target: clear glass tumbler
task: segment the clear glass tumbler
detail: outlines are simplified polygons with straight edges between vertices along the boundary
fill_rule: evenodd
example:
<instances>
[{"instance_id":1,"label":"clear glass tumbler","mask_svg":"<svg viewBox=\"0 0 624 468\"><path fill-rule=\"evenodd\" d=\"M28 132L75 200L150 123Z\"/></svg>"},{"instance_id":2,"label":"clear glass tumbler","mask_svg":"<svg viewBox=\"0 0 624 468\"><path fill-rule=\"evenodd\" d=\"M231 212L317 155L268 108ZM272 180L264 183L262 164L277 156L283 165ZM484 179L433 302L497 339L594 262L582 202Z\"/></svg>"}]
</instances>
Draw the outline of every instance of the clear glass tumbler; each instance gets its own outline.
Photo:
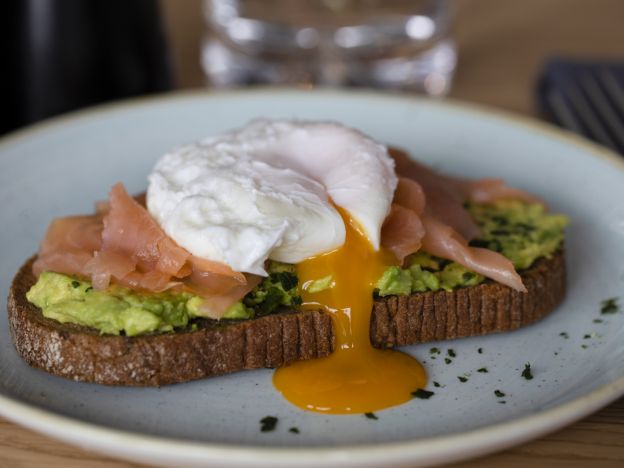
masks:
<instances>
[{"instance_id":1,"label":"clear glass tumbler","mask_svg":"<svg viewBox=\"0 0 624 468\"><path fill-rule=\"evenodd\" d=\"M452 13L449 0L204 0L205 15L209 30L202 46L202 66L211 85L219 87L265 83L284 84L314 84L340 86L360 86L405 89L435 95L443 95L448 92L456 62L456 48L449 34Z\"/></svg>"}]
</instances>

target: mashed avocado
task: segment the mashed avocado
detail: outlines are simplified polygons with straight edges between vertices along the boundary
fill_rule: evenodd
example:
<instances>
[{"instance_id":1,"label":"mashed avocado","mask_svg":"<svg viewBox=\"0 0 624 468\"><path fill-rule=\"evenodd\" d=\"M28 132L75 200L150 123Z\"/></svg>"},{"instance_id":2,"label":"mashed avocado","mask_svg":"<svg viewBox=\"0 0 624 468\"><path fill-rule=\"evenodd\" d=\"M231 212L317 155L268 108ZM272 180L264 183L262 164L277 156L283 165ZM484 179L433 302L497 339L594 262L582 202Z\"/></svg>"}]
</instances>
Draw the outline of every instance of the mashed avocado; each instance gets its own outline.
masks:
<instances>
[{"instance_id":1,"label":"mashed avocado","mask_svg":"<svg viewBox=\"0 0 624 468\"><path fill-rule=\"evenodd\" d=\"M45 317L64 323L69 322L97 329L103 334L118 335L123 332L128 336L157 332L167 332L186 327L190 320L200 316L201 297L182 292L143 293L120 287L112 286L103 291L94 290L88 282L78 280L65 275L51 272L43 272L26 296L29 301L41 309ZM257 310L260 315L271 313L281 305L292 306L301 302L297 292L297 275L277 265L271 275L256 287L243 301L235 303L225 313L223 318L236 320L253 318ZM294 267L288 267L294 271Z\"/></svg>"},{"instance_id":2,"label":"mashed avocado","mask_svg":"<svg viewBox=\"0 0 624 468\"><path fill-rule=\"evenodd\" d=\"M559 247L562 243L564 238L564 229L569 222L567 216L547 213L543 205L525 203L518 201L502 201L492 204L473 204L468 207L469 211L482 230L482 239L476 244L499 252L512 261L517 270L529 268L539 257L550 257Z\"/></svg>"},{"instance_id":3,"label":"mashed avocado","mask_svg":"<svg viewBox=\"0 0 624 468\"><path fill-rule=\"evenodd\" d=\"M451 291L458 287L474 286L483 281L483 277L467 269L462 265L433 257L421 252L409 258L407 269L396 266L390 267L386 269L376 284L376 291L379 296L409 294L415 292L419 292L443 290Z\"/></svg>"},{"instance_id":4,"label":"mashed avocado","mask_svg":"<svg viewBox=\"0 0 624 468\"><path fill-rule=\"evenodd\" d=\"M519 201L502 201L490 204L471 204L467 208L481 229L482 237L471 242L472 246L483 247L499 252L512 261L514 267L518 270L529 268L538 258L544 257L548 258L561 246L564 236L563 230L569 221L566 216L546 213L543 205L526 203ZM417 292L445 290L451 291L459 287L467 287L477 285L483 281L484 277L467 269L460 264L431 256L423 252L419 252L407 258L407 268L388 267L376 284L376 291L379 296L406 294Z\"/></svg>"},{"instance_id":5,"label":"mashed avocado","mask_svg":"<svg viewBox=\"0 0 624 468\"><path fill-rule=\"evenodd\" d=\"M153 332L162 332L184 327L188 324L190 314L187 305L192 296L188 294L172 294L162 293L149 295L133 292L125 288L112 287L104 291L94 290L88 282L76 280L66 275L50 272L43 272L37 282L27 293L27 299L42 310L44 316L64 323L69 322L98 329L101 333L118 335L123 331L129 336Z\"/></svg>"}]
</instances>

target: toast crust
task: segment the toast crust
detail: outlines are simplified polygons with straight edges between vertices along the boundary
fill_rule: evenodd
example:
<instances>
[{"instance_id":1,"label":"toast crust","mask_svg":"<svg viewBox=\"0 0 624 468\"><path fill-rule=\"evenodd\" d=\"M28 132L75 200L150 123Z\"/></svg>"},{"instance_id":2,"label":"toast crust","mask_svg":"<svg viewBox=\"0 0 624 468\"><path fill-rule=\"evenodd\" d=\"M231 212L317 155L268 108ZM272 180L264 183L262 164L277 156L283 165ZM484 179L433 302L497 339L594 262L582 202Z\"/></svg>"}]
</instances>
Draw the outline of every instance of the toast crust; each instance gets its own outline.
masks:
<instances>
[{"instance_id":1,"label":"toast crust","mask_svg":"<svg viewBox=\"0 0 624 468\"><path fill-rule=\"evenodd\" d=\"M275 314L250 320L238 321L200 320L198 329L131 337L98 334L97 330L70 324L65 324L43 317L41 310L27 301L25 294L36 281L32 271L33 257L22 266L13 280L8 299L8 312L11 335L17 352L29 365L66 378L109 385L154 386L183 382L248 369L279 367L300 360L324 357L333 352L334 338L331 317L322 311L281 311ZM371 343L377 347L392 347L514 330L538 320L554 309L564 297L566 284L564 252L559 250L549 259L541 259L520 274L529 293L520 293L500 284L488 281L476 286L451 292L439 291L376 299L371 319Z\"/></svg>"}]
</instances>

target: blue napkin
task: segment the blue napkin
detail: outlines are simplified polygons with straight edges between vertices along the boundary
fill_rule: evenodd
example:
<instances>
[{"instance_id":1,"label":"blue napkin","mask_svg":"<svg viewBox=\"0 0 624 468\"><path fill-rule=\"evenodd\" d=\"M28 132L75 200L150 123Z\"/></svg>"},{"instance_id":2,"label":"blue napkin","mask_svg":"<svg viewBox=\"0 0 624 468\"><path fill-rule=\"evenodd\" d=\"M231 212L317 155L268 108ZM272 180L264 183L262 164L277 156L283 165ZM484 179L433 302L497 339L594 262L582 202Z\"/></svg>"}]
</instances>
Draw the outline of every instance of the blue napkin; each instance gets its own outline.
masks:
<instances>
[{"instance_id":1,"label":"blue napkin","mask_svg":"<svg viewBox=\"0 0 624 468\"><path fill-rule=\"evenodd\" d=\"M557 58L549 61L544 67L537 84L537 102L540 110L544 117L561 126L595 141L624 155L624 62L589 62Z\"/></svg>"}]
</instances>

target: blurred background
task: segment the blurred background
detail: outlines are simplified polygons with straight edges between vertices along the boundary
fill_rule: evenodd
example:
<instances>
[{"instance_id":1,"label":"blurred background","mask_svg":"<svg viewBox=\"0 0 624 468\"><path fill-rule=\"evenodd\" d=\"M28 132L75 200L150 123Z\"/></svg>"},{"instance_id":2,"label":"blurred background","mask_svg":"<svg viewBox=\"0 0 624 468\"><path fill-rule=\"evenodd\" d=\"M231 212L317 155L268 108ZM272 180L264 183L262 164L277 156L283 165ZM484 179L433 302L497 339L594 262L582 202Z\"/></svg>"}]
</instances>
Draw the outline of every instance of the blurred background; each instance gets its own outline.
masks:
<instances>
[{"instance_id":1,"label":"blurred background","mask_svg":"<svg viewBox=\"0 0 624 468\"><path fill-rule=\"evenodd\" d=\"M484 103L523 113L537 113L534 98L536 81L545 62L554 57L571 57L580 59L611 60L624 60L624 0L451 0L450 7L455 11L450 34L457 46L457 66L450 92L451 97ZM198 58L202 39L205 33L203 17L197 13L201 7L201 0L176 1L164 0L162 6L170 41L176 85L182 88L190 88L204 85L205 80Z\"/></svg>"},{"instance_id":2,"label":"blurred background","mask_svg":"<svg viewBox=\"0 0 624 468\"><path fill-rule=\"evenodd\" d=\"M548 105L536 99L537 82L552 59L611 62L624 58L624 1L616 0L156 0L4 0L2 17L5 53L3 111L0 133L70 110L110 100L177 89L249 86L265 83L292 84L308 88L316 85L373 87L457 98L478 102L526 114L548 113ZM555 67L555 79L563 68Z\"/></svg>"}]
</instances>

